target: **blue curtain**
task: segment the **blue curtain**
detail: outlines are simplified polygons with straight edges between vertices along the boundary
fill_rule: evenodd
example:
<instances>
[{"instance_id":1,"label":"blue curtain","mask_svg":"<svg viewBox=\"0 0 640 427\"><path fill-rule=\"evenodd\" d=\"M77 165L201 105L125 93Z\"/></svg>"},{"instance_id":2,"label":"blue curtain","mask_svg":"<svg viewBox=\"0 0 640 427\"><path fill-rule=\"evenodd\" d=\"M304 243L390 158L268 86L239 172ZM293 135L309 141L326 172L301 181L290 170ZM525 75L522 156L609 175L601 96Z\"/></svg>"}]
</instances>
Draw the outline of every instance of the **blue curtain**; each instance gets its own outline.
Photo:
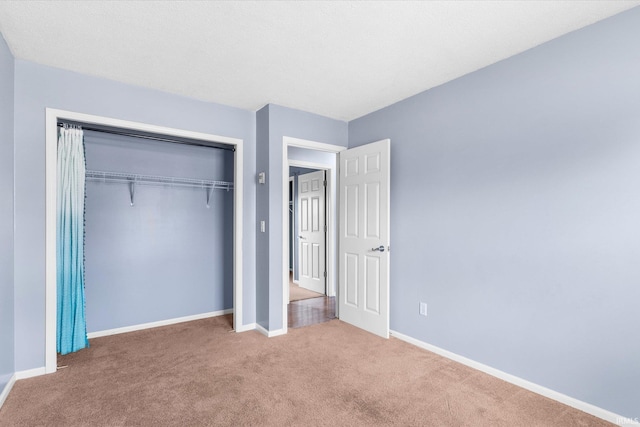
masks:
<instances>
[{"instance_id":1,"label":"blue curtain","mask_svg":"<svg viewBox=\"0 0 640 427\"><path fill-rule=\"evenodd\" d=\"M57 351L62 354L74 352L89 346L86 331L84 282L84 220L85 198L85 162L83 132L81 128L65 125L59 132L57 156Z\"/></svg>"}]
</instances>

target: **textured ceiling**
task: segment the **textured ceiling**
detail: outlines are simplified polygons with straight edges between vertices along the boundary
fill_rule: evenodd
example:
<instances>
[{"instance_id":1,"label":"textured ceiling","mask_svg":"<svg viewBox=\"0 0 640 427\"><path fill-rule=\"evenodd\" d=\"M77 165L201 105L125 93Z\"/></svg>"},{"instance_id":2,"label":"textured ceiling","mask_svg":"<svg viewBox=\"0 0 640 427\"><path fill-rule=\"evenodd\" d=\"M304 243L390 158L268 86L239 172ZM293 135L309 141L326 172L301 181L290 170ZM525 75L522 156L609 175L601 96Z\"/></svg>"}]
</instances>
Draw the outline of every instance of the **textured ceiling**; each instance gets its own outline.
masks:
<instances>
[{"instance_id":1,"label":"textured ceiling","mask_svg":"<svg viewBox=\"0 0 640 427\"><path fill-rule=\"evenodd\" d=\"M354 1L294 2L96 1L0 1L0 29L16 58L250 110L273 103L344 120L350 120L518 53L564 34L640 4L640 1L427 1L418 2Z\"/></svg>"}]
</instances>

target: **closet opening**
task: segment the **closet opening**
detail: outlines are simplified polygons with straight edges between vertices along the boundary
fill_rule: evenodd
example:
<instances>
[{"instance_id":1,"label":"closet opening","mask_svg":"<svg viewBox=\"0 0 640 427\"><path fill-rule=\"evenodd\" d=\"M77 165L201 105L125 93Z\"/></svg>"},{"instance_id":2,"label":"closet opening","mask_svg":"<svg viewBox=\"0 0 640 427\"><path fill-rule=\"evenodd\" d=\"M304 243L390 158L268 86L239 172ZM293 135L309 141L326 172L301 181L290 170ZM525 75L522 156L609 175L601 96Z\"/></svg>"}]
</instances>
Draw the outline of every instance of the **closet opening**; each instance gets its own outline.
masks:
<instances>
[{"instance_id":1,"label":"closet opening","mask_svg":"<svg viewBox=\"0 0 640 427\"><path fill-rule=\"evenodd\" d=\"M47 229L46 330L46 372L55 372L57 359L56 344L56 163L57 127L64 123L82 126L84 134L86 166L85 195L85 287L87 330L89 338L225 314L233 313L233 328L238 332L251 328L242 323L242 141L232 138L48 109L46 150L47 168Z\"/></svg>"}]
</instances>

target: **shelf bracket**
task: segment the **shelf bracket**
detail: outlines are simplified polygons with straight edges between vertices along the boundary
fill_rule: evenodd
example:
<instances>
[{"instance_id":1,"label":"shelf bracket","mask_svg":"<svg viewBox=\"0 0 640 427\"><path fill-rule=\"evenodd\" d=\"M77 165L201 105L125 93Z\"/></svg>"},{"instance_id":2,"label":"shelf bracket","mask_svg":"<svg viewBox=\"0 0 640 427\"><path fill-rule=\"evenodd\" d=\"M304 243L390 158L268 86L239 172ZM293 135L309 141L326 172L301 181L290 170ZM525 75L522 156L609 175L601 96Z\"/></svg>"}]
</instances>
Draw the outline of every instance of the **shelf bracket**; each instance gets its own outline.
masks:
<instances>
[{"instance_id":1,"label":"shelf bracket","mask_svg":"<svg viewBox=\"0 0 640 427\"><path fill-rule=\"evenodd\" d=\"M129 179L128 186L129 186L130 198L130 206L134 206L135 186L135 181L131 179Z\"/></svg>"},{"instance_id":2,"label":"shelf bracket","mask_svg":"<svg viewBox=\"0 0 640 427\"><path fill-rule=\"evenodd\" d=\"M206 207L209 208L210 208L210 200L213 189L213 185L209 186L207 186L205 187L206 191Z\"/></svg>"}]
</instances>

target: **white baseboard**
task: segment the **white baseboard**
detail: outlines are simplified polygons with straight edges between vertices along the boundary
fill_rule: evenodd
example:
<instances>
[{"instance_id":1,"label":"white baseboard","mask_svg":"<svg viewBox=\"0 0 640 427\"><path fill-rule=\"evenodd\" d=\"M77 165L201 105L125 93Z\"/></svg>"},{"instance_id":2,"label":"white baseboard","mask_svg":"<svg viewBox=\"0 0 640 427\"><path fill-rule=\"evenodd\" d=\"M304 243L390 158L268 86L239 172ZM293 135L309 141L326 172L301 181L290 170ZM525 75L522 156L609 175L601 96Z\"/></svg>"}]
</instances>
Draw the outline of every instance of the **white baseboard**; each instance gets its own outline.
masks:
<instances>
[{"instance_id":1,"label":"white baseboard","mask_svg":"<svg viewBox=\"0 0 640 427\"><path fill-rule=\"evenodd\" d=\"M15 373L16 380L26 379L29 378L44 375L47 373L45 367L39 367L41 368L36 368L27 370L19 371Z\"/></svg>"},{"instance_id":2,"label":"white baseboard","mask_svg":"<svg viewBox=\"0 0 640 427\"><path fill-rule=\"evenodd\" d=\"M274 330L275 331L270 331L258 324L257 323L255 328L257 331L270 338L286 334L286 330L282 329Z\"/></svg>"},{"instance_id":3,"label":"white baseboard","mask_svg":"<svg viewBox=\"0 0 640 427\"><path fill-rule=\"evenodd\" d=\"M268 337L268 330L267 330L263 327L257 323L255 325L255 329L262 334Z\"/></svg>"},{"instance_id":4,"label":"white baseboard","mask_svg":"<svg viewBox=\"0 0 640 427\"><path fill-rule=\"evenodd\" d=\"M241 333L239 332L244 332L254 330L256 329L256 323L251 323L249 324L244 325L240 325L236 328L236 332Z\"/></svg>"},{"instance_id":5,"label":"white baseboard","mask_svg":"<svg viewBox=\"0 0 640 427\"><path fill-rule=\"evenodd\" d=\"M233 313L233 309L225 309L227 310L222 310L194 315L187 316L159 321L153 322L106 330L89 333L86 335L89 339L113 335L141 330L169 325L196 320L224 315Z\"/></svg>"},{"instance_id":6,"label":"white baseboard","mask_svg":"<svg viewBox=\"0 0 640 427\"><path fill-rule=\"evenodd\" d=\"M488 374L505 381L528 390L559 402L614 424L621 426L636 426L640 425L637 420L626 418L596 406L579 400L513 375L507 373L435 346L395 331L390 331L391 336L399 339L457 362Z\"/></svg>"},{"instance_id":7,"label":"white baseboard","mask_svg":"<svg viewBox=\"0 0 640 427\"><path fill-rule=\"evenodd\" d=\"M279 329L277 330L269 331L267 336L270 338L273 337L275 337L288 334L287 333L287 330L283 329Z\"/></svg>"},{"instance_id":8,"label":"white baseboard","mask_svg":"<svg viewBox=\"0 0 640 427\"><path fill-rule=\"evenodd\" d=\"M10 392L17 379L15 374L13 374L4 388L0 394L0 407L1 409Z\"/></svg>"}]
</instances>

